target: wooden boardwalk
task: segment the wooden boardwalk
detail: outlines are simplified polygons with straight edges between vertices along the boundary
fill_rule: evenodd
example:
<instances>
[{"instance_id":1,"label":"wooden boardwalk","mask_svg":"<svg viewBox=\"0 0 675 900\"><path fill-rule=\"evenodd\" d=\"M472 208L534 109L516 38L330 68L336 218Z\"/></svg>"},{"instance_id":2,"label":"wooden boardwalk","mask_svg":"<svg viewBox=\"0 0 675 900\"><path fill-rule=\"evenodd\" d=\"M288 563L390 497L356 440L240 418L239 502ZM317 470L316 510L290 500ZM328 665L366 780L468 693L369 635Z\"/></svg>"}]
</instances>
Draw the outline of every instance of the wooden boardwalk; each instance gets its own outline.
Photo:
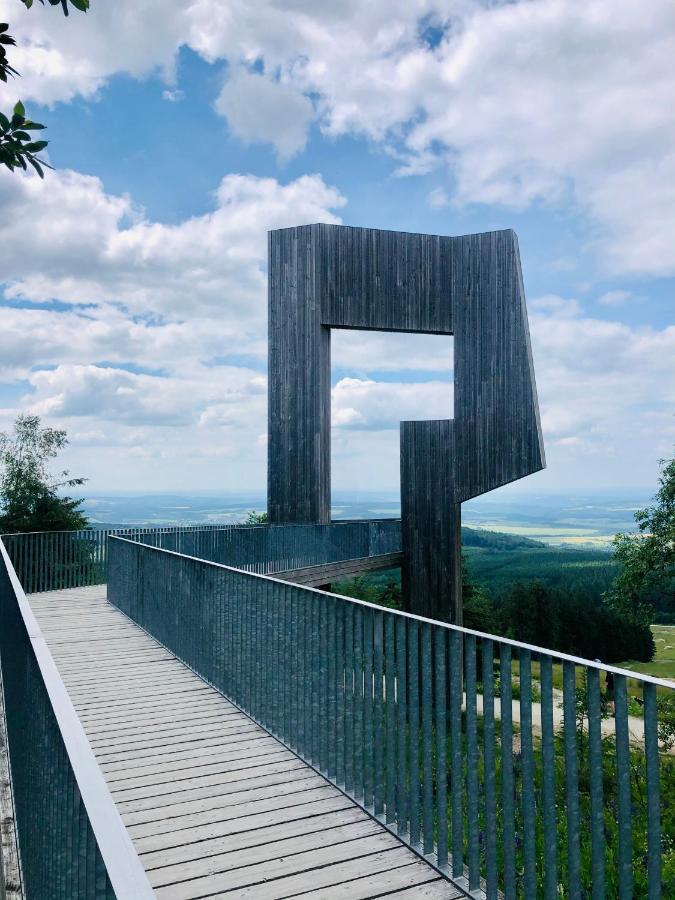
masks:
<instances>
[{"instance_id":1,"label":"wooden boardwalk","mask_svg":"<svg viewBox=\"0 0 675 900\"><path fill-rule=\"evenodd\" d=\"M168 900L227 896L244 900L295 897L355 900L385 896L405 900L448 900L464 896L359 807L214 690L107 601L104 586L30 595L29 600L157 897Z\"/></svg>"}]
</instances>

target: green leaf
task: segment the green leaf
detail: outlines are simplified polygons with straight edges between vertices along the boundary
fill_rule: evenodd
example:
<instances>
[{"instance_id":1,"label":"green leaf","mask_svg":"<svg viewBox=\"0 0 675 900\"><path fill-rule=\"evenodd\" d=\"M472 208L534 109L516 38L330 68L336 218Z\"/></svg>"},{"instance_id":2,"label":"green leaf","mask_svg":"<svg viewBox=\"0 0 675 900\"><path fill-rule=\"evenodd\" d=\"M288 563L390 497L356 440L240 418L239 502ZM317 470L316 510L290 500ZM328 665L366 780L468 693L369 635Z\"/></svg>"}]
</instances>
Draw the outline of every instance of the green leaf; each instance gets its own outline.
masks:
<instances>
[{"instance_id":1,"label":"green leaf","mask_svg":"<svg viewBox=\"0 0 675 900\"><path fill-rule=\"evenodd\" d=\"M42 140L25 145L25 150L32 153L37 153L41 151L48 145L48 141Z\"/></svg>"},{"instance_id":2,"label":"green leaf","mask_svg":"<svg viewBox=\"0 0 675 900\"><path fill-rule=\"evenodd\" d=\"M0 33L6 32L10 26L6 23L0 23Z\"/></svg>"},{"instance_id":3,"label":"green leaf","mask_svg":"<svg viewBox=\"0 0 675 900\"><path fill-rule=\"evenodd\" d=\"M0 111L0 127L5 131L9 130L10 126L9 119Z\"/></svg>"},{"instance_id":4,"label":"green leaf","mask_svg":"<svg viewBox=\"0 0 675 900\"><path fill-rule=\"evenodd\" d=\"M21 101L17 101L14 107L13 111L15 116L19 116L23 119L25 116L25 107Z\"/></svg>"},{"instance_id":5,"label":"green leaf","mask_svg":"<svg viewBox=\"0 0 675 900\"><path fill-rule=\"evenodd\" d=\"M40 178L44 179L44 172L37 160L30 156L29 155L28 160L38 174Z\"/></svg>"},{"instance_id":6,"label":"green leaf","mask_svg":"<svg viewBox=\"0 0 675 900\"><path fill-rule=\"evenodd\" d=\"M89 5L89 0L71 0L72 5L77 9L83 12L87 12Z\"/></svg>"},{"instance_id":7,"label":"green leaf","mask_svg":"<svg viewBox=\"0 0 675 900\"><path fill-rule=\"evenodd\" d=\"M24 141L30 141L31 137L26 131L14 131L13 134L14 139Z\"/></svg>"},{"instance_id":8,"label":"green leaf","mask_svg":"<svg viewBox=\"0 0 675 900\"><path fill-rule=\"evenodd\" d=\"M42 124L30 121L31 120L27 120L22 125L23 129L28 130L41 130L46 128L46 126Z\"/></svg>"},{"instance_id":9,"label":"green leaf","mask_svg":"<svg viewBox=\"0 0 675 900\"><path fill-rule=\"evenodd\" d=\"M32 4L33 4L33 0L22 0L22 1L27 8L31 8Z\"/></svg>"}]
</instances>

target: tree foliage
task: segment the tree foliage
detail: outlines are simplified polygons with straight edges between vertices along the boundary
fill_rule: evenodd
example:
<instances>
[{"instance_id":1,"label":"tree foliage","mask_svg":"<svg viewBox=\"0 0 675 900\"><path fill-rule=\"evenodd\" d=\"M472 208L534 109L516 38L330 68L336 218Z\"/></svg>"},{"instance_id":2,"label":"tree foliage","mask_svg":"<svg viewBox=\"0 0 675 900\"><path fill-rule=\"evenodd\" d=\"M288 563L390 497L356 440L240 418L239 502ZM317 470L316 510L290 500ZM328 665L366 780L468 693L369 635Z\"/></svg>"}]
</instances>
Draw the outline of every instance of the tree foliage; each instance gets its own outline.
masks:
<instances>
[{"instance_id":1,"label":"tree foliage","mask_svg":"<svg viewBox=\"0 0 675 900\"><path fill-rule=\"evenodd\" d=\"M29 164L33 167L40 177L44 178L44 167L52 168L44 160L35 155L45 149L48 144L46 140L34 140L29 132L43 129L44 125L26 119L24 105L20 101L15 104L11 120L0 111L0 162L12 171L19 167L26 171Z\"/></svg>"},{"instance_id":2,"label":"tree foliage","mask_svg":"<svg viewBox=\"0 0 675 900\"><path fill-rule=\"evenodd\" d=\"M16 418L13 434L0 433L0 532L74 530L86 527L87 521L80 508L81 500L59 495L62 489L82 485L86 479L72 477L66 469L53 476L47 466L68 443L65 431L41 426L39 416L20 416Z\"/></svg>"},{"instance_id":3,"label":"tree foliage","mask_svg":"<svg viewBox=\"0 0 675 900\"><path fill-rule=\"evenodd\" d=\"M257 511L251 510L248 514L244 524L250 525L254 525L267 524L269 520L267 512L262 512L258 513Z\"/></svg>"},{"instance_id":4,"label":"tree foliage","mask_svg":"<svg viewBox=\"0 0 675 900\"><path fill-rule=\"evenodd\" d=\"M65 15L67 16L69 12L69 3L79 11L86 12L90 5L89 0L48 0L49 4L53 6L61 6ZM20 0L27 8L31 8L33 4L34 0ZM43 5L45 5L45 0L38 0Z\"/></svg>"},{"instance_id":5,"label":"tree foliage","mask_svg":"<svg viewBox=\"0 0 675 900\"><path fill-rule=\"evenodd\" d=\"M648 614L653 606L668 612L675 612L675 458L668 461L662 459L659 486L652 505L635 513L635 519L638 526L638 534L617 534L614 540L614 557L621 566L609 596L614 605L634 610L638 614L643 611Z\"/></svg>"},{"instance_id":6,"label":"tree foliage","mask_svg":"<svg viewBox=\"0 0 675 900\"><path fill-rule=\"evenodd\" d=\"M42 179L44 175L44 167L52 168L36 155L48 146L48 141L35 139L30 131L41 130L46 126L26 118L24 104L19 100L15 105L11 117L0 111L0 163L12 171L18 168L25 170L31 165ZM10 64L7 55L7 48L16 46L16 41L8 32L10 26L6 23L0 23L0 81L7 83L9 77L20 75ZM79 11L86 12L89 7L89 0L46 0L52 6L60 6L67 17L69 10L69 4ZM29 9L35 0L20 0ZM44 6L45 0L39 0Z\"/></svg>"}]
</instances>

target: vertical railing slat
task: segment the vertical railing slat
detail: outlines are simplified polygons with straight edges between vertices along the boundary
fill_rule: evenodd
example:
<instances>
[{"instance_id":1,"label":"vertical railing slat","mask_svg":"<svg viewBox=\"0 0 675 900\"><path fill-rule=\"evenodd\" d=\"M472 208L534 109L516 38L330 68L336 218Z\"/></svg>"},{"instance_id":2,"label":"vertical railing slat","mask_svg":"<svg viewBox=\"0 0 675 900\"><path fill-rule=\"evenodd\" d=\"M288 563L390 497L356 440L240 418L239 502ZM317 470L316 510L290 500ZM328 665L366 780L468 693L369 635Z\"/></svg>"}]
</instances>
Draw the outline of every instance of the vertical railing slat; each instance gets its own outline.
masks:
<instances>
[{"instance_id":1,"label":"vertical railing slat","mask_svg":"<svg viewBox=\"0 0 675 900\"><path fill-rule=\"evenodd\" d=\"M485 887L487 900L496 900L498 895L497 854L497 824L496 779L494 697L494 645L492 640L482 639L483 726L483 749L484 771L483 783L484 793L485 866Z\"/></svg>"},{"instance_id":2,"label":"vertical railing slat","mask_svg":"<svg viewBox=\"0 0 675 900\"><path fill-rule=\"evenodd\" d=\"M601 703L599 673L597 669L589 668L586 673L587 686L589 782L591 821L591 865L592 875L591 884L592 898L599 900L605 897L605 851L602 746L601 721Z\"/></svg>"},{"instance_id":3,"label":"vertical railing slat","mask_svg":"<svg viewBox=\"0 0 675 900\"><path fill-rule=\"evenodd\" d=\"M447 749L446 726L446 635L444 629L436 628L434 638L435 673L435 698L436 756L436 822L437 862L439 867L443 869L448 865L447 784Z\"/></svg>"},{"instance_id":4,"label":"vertical railing slat","mask_svg":"<svg viewBox=\"0 0 675 900\"><path fill-rule=\"evenodd\" d=\"M396 625L396 672L397 744L397 794L396 799L397 821L397 831L399 835L404 835L408 826L408 811L407 778L408 774L407 733L407 680L406 676L407 660L407 619L398 617Z\"/></svg>"},{"instance_id":5,"label":"vertical railing slat","mask_svg":"<svg viewBox=\"0 0 675 900\"><path fill-rule=\"evenodd\" d=\"M576 724L576 671L574 663L565 661L563 665L563 712L565 775L565 795L567 830L567 864L568 886L567 895L574 900L582 897L581 873L579 791Z\"/></svg>"},{"instance_id":6,"label":"vertical railing slat","mask_svg":"<svg viewBox=\"0 0 675 900\"><path fill-rule=\"evenodd\" d=\"M618 812L618 875L620 900L625 900L632 897L633 891L632 856L631 794L630 773L630 755L628 721L627 687L625 675L614 675L615 691L615 724Z\"/></svg>"},{"instance_id":7,"label":"vertical railing slat","mask_svg":"<svg viewBox=\"0 0 675 900\"><path fill-rule=\"evenodd\" d=\"M420 841L420 774L419 751L420 742L419 717L420 684L419 679L419 627L417 622L410 621L408 629L408 719L409 741L409 835L411 844L416 847Z\"/></svg>"},{"instance_id":8,"label":"vertical railing slat","mask_svg":"<svg viewBox=\"0 0 675 900\"><path fill-rule=\"evenodd\" d=\"M423 851L425 855L432 854L434 845L433 776L433 706L432 655L432 628L427 622L422 625L421 668L422 698L422 748L423 770Z\"/></svg>"},{"instance_id":9,"label":"vertical railing slat","mask_svg":"<svg viewBox=\"0 0 675 900\"><path fill-rule=\"evenodd\" d=\"M387 617L385 624L385 692L386 714L386 822L390 824L396 822L396 708L394 699L395 689L395 617Z\"/></svg>"},{"instance_id":10,"label":"vertical railing slat","mask_svg":"<svg viewBox=\"0 0 675 900\"><path fill-rule=\"evenodd\" d=\"M660 793L658 737L657 704L656 686L644 682L643 687L646 781L647 789L647 856L648 900L658 900L661 896L661 853Z\"/></svg>"},{"instance_id":11,"label":"vertical railing slat","mask_svg":"<svg viewBox=\"0 0 675 900\"><path fill-rule=\"evenodd\" d=\"M544 886L544 897L548 900L554 900L558 897L556 788L554 731L552 659L542 654L540 659L541 721L542 739L542 790L541 795L543 826Z\"/></svg>"},{"instance_id":12,"label":"vertical railing slat","mask_svg":"<svg viewBox=\"0 0 675 900\"><path fill-rule=\"evenodd\" d=\"M374 772L375 776L374 795L374 814L379 817L383 815L385 804L384 735L384 627L383 613L377 609L374 613L373 633L374 653Z\"/></svg>"},{"instance_id":13,"label":"vertical railing slat","mask_svg":"<svg viewBox=\"0 0 675 900\"><path fill-rule=\"evenodd\" d=\"M515 897L516 885L514 794L512 691L511 647L507 645L500 645L500 709L501 731L502 809L502 818L503 873L504 893L507 900Z\"/></svg>"},{"instance_id":14,"label":"vertical railing slat","mask_svg":"<svg viewBox=\"0 0 675 900\"><path fill-rule=\"evenodd\" d=\"M364 702L363 737L363 795L365 808L371 808L374 803L374 742L373 653L373 611L365 607L363 611L363 664Z\"/></svg>"},{"instance_id":15,"label":"vertical railing slat","mask_svg":"<svg viewBox=\"0 0 675 900\"><path fill-rule=\"evenodd\" d=\"M468 848L467 857L469 873L469 890L477 890L480 886L479 810L478 793L478 779L479 757L478 748L476 666L476 638L472 635L468 635L465 640L466 702L466 766Z\"/></svg>"},{"instance_id":16,"label":"vertical railing slat","mask_svg":"<svg viewBox=\"0 0 675 900\"><path fill-rule=\"evenodd\" d=\"M521 756L522 817L523 825L522 831L523 853L523 889L525 896L533 898L536 894L537 881L536 874L535 794L534 789L534 767L532 705L532 678L531 655L529 651L520 649L519 657L520 701Z\"/></svg>"},{"instance_id":17,"label":"vertical railing slat","mask_svg":"<svg viewBox=\"0 0 675 900\"><path fill-rule=\"evenodd\" d=\"M449 648L450 660L450 735L452 764L451 769L451 793L452 871L454 877L463 877L463 841L464 837L463 798L464 779L462 717L462 635L454 629L450 634Z\"/></svg>"}]
</instances>

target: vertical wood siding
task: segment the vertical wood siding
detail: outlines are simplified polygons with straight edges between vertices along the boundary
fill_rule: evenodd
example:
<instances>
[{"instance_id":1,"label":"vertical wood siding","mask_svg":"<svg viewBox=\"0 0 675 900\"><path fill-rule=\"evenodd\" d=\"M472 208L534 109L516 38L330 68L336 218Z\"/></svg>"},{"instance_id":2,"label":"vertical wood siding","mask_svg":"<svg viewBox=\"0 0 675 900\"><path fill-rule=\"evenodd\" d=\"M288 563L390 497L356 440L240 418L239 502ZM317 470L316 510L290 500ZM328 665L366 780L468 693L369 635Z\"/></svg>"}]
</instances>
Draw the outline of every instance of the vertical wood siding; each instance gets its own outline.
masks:
<instances>
[{"instance_id":1,"label":"vertical wood siding","mask_svg":"<svg viewBox=\"0 0 675 900\"><path fill-rule=\"evenodd\" d=\"M461 502L541 469L545 463L517 239L512 230L448 237L319 224L271 231L269 239L269 425L268 506L271 523L330 521L330 328L339 328L453 334L455 361L455 417L452 423L409 423L402 430L402 510L404 541L404 581L408 609L458 621L459 609L457 564Z\"/></svg>"}]
</instances>

